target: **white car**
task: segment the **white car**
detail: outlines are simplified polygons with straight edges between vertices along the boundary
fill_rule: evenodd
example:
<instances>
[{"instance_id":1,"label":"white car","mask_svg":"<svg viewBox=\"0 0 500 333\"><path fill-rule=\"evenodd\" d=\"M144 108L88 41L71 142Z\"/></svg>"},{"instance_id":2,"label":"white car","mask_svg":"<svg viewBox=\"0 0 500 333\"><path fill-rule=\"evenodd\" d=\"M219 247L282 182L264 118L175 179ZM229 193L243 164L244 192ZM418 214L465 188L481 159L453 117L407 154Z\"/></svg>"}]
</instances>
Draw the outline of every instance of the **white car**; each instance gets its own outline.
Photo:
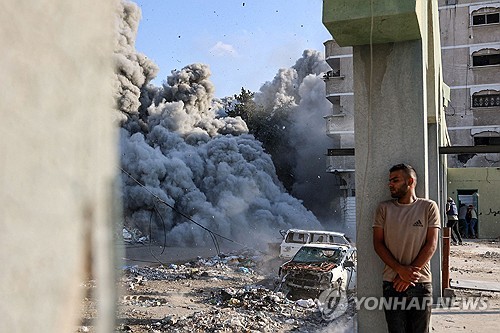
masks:
<instances>
[{"instance_id":1,"label":"white car","mask_svg":"<svg viewBox=\"0 0 500 333\"><path fill-rule=\"evenodd\" d=\"M281 284L279 289L287 293L289 297L296 298L300 294L306 293L316 298L322 291L333 288L342 291L353 291L356 286L356 270L357 252L355 247L343 245L319 244L307 244L302 246L293 258L285 263L281 266L279 272Z\"/></svg>"},{"instance_id":2,"label":"white car","mask_svg":"<svg viewBox=\"0 0 500 333\"><path fill-rule=\"evenodd\" d=\"M347 238L344 233L330 231L314 230L290 229L283 233L282 231L283 239L280 245L280 257L286 259L291 259L303 245L311 243L334 244L351 247L351 243Z\"/></svg>"}]
</instances>

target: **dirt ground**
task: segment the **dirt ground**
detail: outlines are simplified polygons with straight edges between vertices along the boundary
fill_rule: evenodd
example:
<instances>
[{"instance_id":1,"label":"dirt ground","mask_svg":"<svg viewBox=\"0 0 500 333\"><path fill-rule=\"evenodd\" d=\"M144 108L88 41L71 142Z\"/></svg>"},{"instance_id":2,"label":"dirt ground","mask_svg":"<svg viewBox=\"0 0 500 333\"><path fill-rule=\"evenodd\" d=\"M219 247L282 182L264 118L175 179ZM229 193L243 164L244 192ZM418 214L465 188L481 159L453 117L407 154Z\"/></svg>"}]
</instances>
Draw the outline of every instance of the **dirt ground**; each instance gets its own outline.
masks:
<instances>
[{"instance_id":1,"label":"dirt ground","mask_svg":"<svg viewBox=\"0 0 500 333\"><path fill-rule=\"evenodd\" d=\"M470 296L486 300L488 308L484 310L467 310L463 305L450 309L434 309L432 320L433 332L473 332L490 333L499 332L500 322L500 291L487 291L493 289L500 290L500 246L498 240L475 240L468 240L461 246L452 246L450 253L450 271L451 285L459 301L465 297ZM474 289L466 289L467 284L475 285Z\"/></svg>"},{"instance_id":2,"label":"dirt ground","mask_svg":"<svg viewBox=\"0 0 500 333\"><path fill-rule=\"evenodd\" d=\"M277 269L283 261L269 254L229 249L218 257L214 250L209 248L193 251L183 248L168 248L161 252L146 245L128 246L124 254L126 259L118 286L122 292L118 302L118 308L116 332L322 332L354 332L356 319L354 306L349 308L333 322L325 321L315 301L301 302L288 300L283 294L274 291L277 281ZM492 287L500 288L500 246L498 241L468 240L463 246L452 246L450 260L450 277L456 302L452 308L434 308L432 322L433 332L472 332L491 333L499 331L500 315L500 291L491 291ZM94 332L93 321L97 315L95 303L89 295L82 304L82 322L75 332ZM468 308L462 304L470 295L480 300L484 306L479 309ZM94 280L84 284L90 296L96 284ZM465 288L472 281L475 289Z\"/></svg>"}]
</instances>

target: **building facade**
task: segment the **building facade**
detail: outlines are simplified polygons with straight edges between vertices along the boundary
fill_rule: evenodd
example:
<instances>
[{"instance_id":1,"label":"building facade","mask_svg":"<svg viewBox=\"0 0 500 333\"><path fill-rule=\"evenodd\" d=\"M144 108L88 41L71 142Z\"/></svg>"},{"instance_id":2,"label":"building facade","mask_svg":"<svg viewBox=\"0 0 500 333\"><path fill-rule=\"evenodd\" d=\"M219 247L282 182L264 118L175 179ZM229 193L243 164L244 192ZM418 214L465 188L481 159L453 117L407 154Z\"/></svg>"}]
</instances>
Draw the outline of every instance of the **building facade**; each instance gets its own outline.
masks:
<instances>
[{"instance_id":1,"label":"building facade","mask_svg":"<svg viewBox=\"0 0 500 333\"><path fill-rule=\"evenodd\" d=\"M498 200L498 190L500 187L500 168L471 168L452 168L448 170L448 195L455 199L455 201L465 205L473 205L477 215L477 223L475 226L475 232L478 238L496 238L500 237L500 200Z\"/></svg>"},{"instance_id":2,"label":"building facade","mask_svg":"<svg viewBox=\"0 0 500 333\"><path fill-rule=\"evenodd\" d=\"M353 80L353 64L352 47L341 47L333 40L329 40L324 43L325 47L326 60L332 70L328 71L323 77L326 84L326 97L332 104L332 113L324 117L326 121L326 135L332 139L332 148L354 148L354 103ZM333 149L329 149L327 153L327 172L332 173L336 176L341 192L339 202L341 217L345 224L346 234L353 238L355 237L356 214L355 201L354 156L338 156Z\"/></svg>"},{"instance_id":3,"label":"building facade","mask_svg":"<svg viewBox=\"0 0 500 333\"><path fill-rule=\"evenodd\" d=\"M443 70L443 80L450 88L450 101L445 110L449 136L452 146L469 146L500 145L500 24L499 20L500 0L438 0L441 36L441 50ZM355 221L355 207L354 156L344 156L335 149L354 148L354 119L353 62L351 47L340 47L333 39L325 42L325 57L332 70L325 74L326 97L332 104L332 113L325 117L327 134L333 141L328 153L326 171L337 175L343 194L340 203L344 221L349 225ZM500 153L462 153L448 155L447 160L449 168L486 167L500 167Z\"/></svg>"},{"instance_id":4,"label":"building facade","mask_svg":"<svg viewBox=\"0 0 500 333\"><path fill-rule=\"evenodd\" d=\"M462 0L439 0L439 5L443 71L444 81L450 88L450 102L446 110L446 119L450 138L452 145L465 146L500 145L500 1ZM472 167L491 167L500 166L500 154L465 154L449 155L448 164L449 168Z\"/></svg>"}]
</instances>

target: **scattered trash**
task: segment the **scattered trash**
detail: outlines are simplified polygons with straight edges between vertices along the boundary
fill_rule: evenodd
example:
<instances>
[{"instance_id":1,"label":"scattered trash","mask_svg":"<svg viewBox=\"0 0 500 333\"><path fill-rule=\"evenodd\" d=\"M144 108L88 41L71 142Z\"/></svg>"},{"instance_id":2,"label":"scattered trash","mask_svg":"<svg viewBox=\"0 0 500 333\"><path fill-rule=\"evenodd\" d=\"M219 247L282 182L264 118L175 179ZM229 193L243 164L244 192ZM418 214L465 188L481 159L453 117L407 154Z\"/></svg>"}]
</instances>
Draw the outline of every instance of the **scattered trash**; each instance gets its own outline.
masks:
<instances>
[{"instance_id":1,"label":"scattered trash","mask_svg":"<svg viewBox=\"0 0 500 333\"><path fill-rule=\"evenodd\" d=\"M143 332L270 332L295 330L299 328L301 332L313 332L325 329L329 323L325 322L321 315L318 305L311 299L304 299L293 301L287 298L283 292L275 290L274 280L278 278L274 271L271 278L263 277L258 267L264 259L250 251L245 253L229 254L221 254L208 258L199 257L189 262L155 266L123 266L120 282L131 294L121 298L117 307L137 317L151 311L162 313L170 313L172 307L185 308L184 315L173 314L134 327L134 331ZM127 331L131 326L131 322L125 322L116 330ZM160 288L163 292L151 292Z\"/></svg>"},{"instance_id":2,"label":"scattered trash","mask_svg":"<svg viewBox=\"0 0 500 333\"><path fill-rule=\"evenodd\" d=\"M301 307L308 308L315 307L316 305L316 304L313 299L308 298L310 299L303 300L305 299L300 299L296 301L296 304Z\"/></svg>"},{"instance_id":3,"label":"scattered trash","mask_svg":"<svg viewBox=\"0 0 500 333\"><path fill-rule=\"evenodd\" d=\"M251 273L249 269L245 267L239 267L239 268L238 270L243 273L245 274L249 274Z\"/></svg>"}]
</instances>

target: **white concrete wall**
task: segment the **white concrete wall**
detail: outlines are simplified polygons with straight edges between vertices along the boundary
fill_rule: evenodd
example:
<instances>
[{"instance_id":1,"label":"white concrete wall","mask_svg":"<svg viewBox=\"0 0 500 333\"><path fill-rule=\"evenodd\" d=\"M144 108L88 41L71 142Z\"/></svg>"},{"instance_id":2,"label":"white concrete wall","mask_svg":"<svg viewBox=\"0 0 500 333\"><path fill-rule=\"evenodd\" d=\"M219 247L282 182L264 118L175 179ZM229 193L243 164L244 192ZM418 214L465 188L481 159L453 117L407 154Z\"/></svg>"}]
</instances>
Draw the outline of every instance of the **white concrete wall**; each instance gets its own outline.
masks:
<instances>
[{"instance_id":1,"label":"white concrete wall","mask_svg":"<svg viewBox=\"0 0 500 333\"><path fill-rule=\"evenodd\" d=\"M418 173L417 196L428 197L427 130L427 113L424 94L423 53L422 40L404 42L373 45L373 63L369 46L354 46L354 70L356 146L356 205L358 266L365 268L358 271L358 297L382 296L382 277L383 263L373 249L372 228L376 207L380 201L390 199L390 195L387 185L390 166L400 163L407 163L413 166ZM360 332L383 332L387 330L383 311L371 311L361 308L358 314L358 326Z\"/></svg>"},{"instance_id":2,"label":"white concrete wall","mask_svg":"<svg viewBox=\"0 0 500 333\"><path fill-rule=\"evenodd\" d=\"M2 122L0 145L0 266L0 332L74 332L79 318L82 293L81 283L90 269L100 277L109 276L112 255L111 246L112 187L116 170L116 138L111 118L112 108L112 54L114 23L114 1L89 0L85 1L50 0L3 0L0 15L0 42L2 49L0 56L0 111ZM112 285L112 280L103 279L101 284L106 288ZM108 300L100 309L110 308L114 301ZM90 267L89 252L93 257L93 263Z\"/></svg>"}]
</instances>

